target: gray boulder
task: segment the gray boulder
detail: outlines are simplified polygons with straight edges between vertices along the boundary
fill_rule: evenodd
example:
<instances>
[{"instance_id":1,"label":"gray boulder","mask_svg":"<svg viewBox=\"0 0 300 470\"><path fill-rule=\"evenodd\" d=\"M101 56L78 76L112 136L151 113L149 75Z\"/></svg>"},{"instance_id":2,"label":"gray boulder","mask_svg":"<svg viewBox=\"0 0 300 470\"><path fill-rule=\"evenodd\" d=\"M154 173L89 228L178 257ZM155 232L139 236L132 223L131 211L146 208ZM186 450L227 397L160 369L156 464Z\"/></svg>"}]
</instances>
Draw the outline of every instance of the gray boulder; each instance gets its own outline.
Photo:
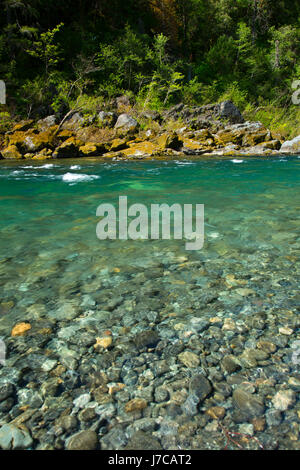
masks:
<instances>
[{"instance_id":1,"label":"gray boulder","mask_svg":"<svg viewBox=\"0 0 300 470\"><path fill-rule=\"evenodd\" d=\"M228 119L230 123L241 123L245 122L239 110L232 102L227 100L218 104L216 107L216 111L220 119Z\"/></svg>"},{"instance_id":2,"label":"gray boulder","mask_svg":"<svg viewBox=\"0 0 300 470\"><path fill-rule=\"evenodd\" d=\"M117 121L114 127L117 130L129 132L133 132L138 128L138 124L136 120L127 114L125 113L119 116Z\"/></svg>"},{"instance_id":3,"label":"gray boulder","mask_svg":"<svg viewBox=\"0 0 300 470\"><path fill-rule=\"evenodd\" d=\"M300 136L298 136L293 139L289 141L284 142L281 147L280 150L281 152L286 153L295 154L300 153Z\"/></svg>"},{"instance_id":4,"label":"gray boulder","mask_svg":"<svg viewBox=\"0 0 300 470\"><path fill-rule=\"evenodd\" d=\"M116 123L117 119L117 115L115 113L111 112L100 111L98 114L98 120L100 125L104 127L113 127Z\"/></svg>"},{"instance_id":5,"label":"gray boulder","mask_svg":"<svg viewBox=\"0 0 300 470\"><path fill-rule=\"evenodd\" d=\"M64 123L62 126L63 129L75 130L75 131L80 129L80 128L84 123L84 118L79 112L75 112L77 113L72 114Z\"/></svg>"},{"instance_id":6,"label":"gray boulder","mask_svg":"<svg viewBox=\"0 0 300 470\"><path fill-rule=\"evenodd\" d=\"M43 119L40 119L37 123L38 128L40 131L44 131L48 129L50 127L55 125L56 123L56 116L54 115L50 115Z\"/></svg>"}]
</instances>

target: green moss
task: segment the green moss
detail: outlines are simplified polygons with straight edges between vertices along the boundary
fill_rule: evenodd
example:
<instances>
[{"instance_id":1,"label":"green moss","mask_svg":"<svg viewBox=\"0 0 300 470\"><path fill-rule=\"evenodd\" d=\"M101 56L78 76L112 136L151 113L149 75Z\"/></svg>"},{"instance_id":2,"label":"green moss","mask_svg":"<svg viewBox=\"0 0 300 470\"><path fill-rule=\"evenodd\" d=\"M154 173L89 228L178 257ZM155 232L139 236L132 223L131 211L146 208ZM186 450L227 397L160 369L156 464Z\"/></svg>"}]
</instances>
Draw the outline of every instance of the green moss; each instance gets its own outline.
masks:
<instances>
[{"instance_id":1,"label":"green moss","mask_svg":"<svg viewBox=\"0 0 300 470\"><path fill-rule=\"evenodd\" d=\"M263 125L275 133L279 133L285 139L291 139L299 135L300 135L300 106L292 105L285 108L280 108L271 104L269 105L256 108L248 106L244 112L244 117L248 120L256 120L261 121Z\"/></svg>"}]
</instances>

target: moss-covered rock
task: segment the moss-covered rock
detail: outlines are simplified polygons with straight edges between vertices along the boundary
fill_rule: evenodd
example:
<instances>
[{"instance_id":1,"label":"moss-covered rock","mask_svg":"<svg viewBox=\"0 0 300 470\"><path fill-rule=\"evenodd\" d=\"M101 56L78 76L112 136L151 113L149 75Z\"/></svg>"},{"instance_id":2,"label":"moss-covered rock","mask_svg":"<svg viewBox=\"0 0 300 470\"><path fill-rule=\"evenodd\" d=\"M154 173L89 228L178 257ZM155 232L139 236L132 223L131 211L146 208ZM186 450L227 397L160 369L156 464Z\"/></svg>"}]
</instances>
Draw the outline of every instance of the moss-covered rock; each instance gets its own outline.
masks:
<instances>
[{"instance_id":1,"label":"moss-covered rock","mask_svg":"<svg viewBox=\"0 0 300 470\"><path fill-rule=\"evenodd\" d=\"M16 145L9 145L9 146L2 150L1 153L3 158L6 159L21 159L24 157L18 149Z\"/></svg>"},{"instance_id":2,"label":"moss-covered rock","mask_svg":"<svg viewBox=\"0 0 300 470\"><path fill-rule=\"evenodd\" d=\"M106 149L105 145L101 144L93 143L94 142L89 142L79 147L79 151L82 156L87 156L85 157L92 156L98 156L103 154L106 150Z\"/></svg>"},{"instance_id":3,"label":"moss-covered rock","mask_svg":"<svg viewBox=\"0 0 300 470\"><path fill-rule=\"evenodd\" d=\"M8 145L12 145L17 147L19 152L24 154L28 152L37 152L45 148L54 148L54 142L55 138L54 135L55 129L51 128L49 130L42 132L38 133L34 130L25 131L17 131L11 134L8 134L6 137Z\"/></svg>"},{"instance_id":4,"label":"moss-covered rock","mask_svg":"<svg viewBox=\"0 0 300 470\"><path fill-rule=\"evenodd\" d=\"M43 132L44 131L56 125L56 116L54 115L50 115L45 118L41 119L37 122L37 126L38 130Z\"/></svg>"},{"instance_id":5,"label":"moss-covered rock","mask_svg":"<svg viewBox=\"0 0 300 470\"><path fill-rule=\"evenodd\" d=\"M127 148L128 148L128 141L125 137L124 139L116 138L111 142L110 151L114 151L123 150Z\"/></svg>"},{"instance_id":6,"label":"moss-covered rock","mask_svg":"<svg viewBox=\"0 0 300 470\"><path fill-rule=\"evenodd\" d=\"M225 146L231 143L231 144L235 144L240 145L242 144L243 137L245 136L245 130L243 129L234 129L228 128L218 132L215 138L218 145Z\"/></svg>"},{"instance_id":7,"label":"moss-covered rock","mask_svg":"<svg viewBox=\"0 0 300 470\"><path fill-rule=\"evenodd\" d=\"M191 152L195 152L202 151L204 148L203 144L195 140L183 137L183 150L187 150Z\"/></svg>"},{"instance_id":8,"label":"moss-covered rock","mask_svg":"<svg viewBox=\"0 0 300 470\"><path fill-rule=\"evenodd\" d=\"M33 127L34 123L35 122L31 119L27 120L23 120L18 123L13 127L12 132L26 131Z\"/></svg>"},{"instance_id":9,"label":"moss-covered rock","mask_svg":"<svg viewBox=\"0 0 300 470\"><path fill-rule=\"evenodd\" d=\"M143 157L152 156L160 152L160 148L152 142L148 142L146 141L147 142L136 143L132 144L128 149L122 150L122 155L126 156L127 157Z\"/></svg>"},{"instance_id":10,"label":"moss-covered rock","mask_svg":"<svg viewBox=\"0 0 300 470\"><path fill-rule=\"evenodd\" d=\"M56 158L74 158L79 156L80 154L80 148L83 144L81 140L74 138L76 137L71 137L54 150L53 157Z\"/></svg>"},{"instance_id":11,"label":"moss-covered rock","mask_svg":"<svg viewBox=\"0 0 300 470\"><path fill-rule=\"evenodd\" d=\"M62 126L63 129L67 129L76 131L80 129L84 124L84 117L78 112L76 112L66 120Z\"/></svg>"},{"instance_id":12,"label":"moss-covered rock","mask_svg":"<svg viewBox=\"0 0 300 470\"><path fill-rule=\"evenodd\" d=\"M168 148L171 149L178 150L182 147L183 143L181 139L179 137L175 132L169 133L170 132L166 132L162 134L155 141L159 149L160 150L164 150Z\"/></svg>"},{"instance_id":13,"label":"moss-covered rock","mask_svg":"<svg viewBox=\"0 0 300 470\"><path fill-rule=\"evenodd\" d=\"M104 127L108 127L113 128L116 123L117 119L117 115L113 112L110 112L100 111L98 115L98 120L99 126Z\"/></svg>"},{"instance_id":14,"label":"moss-covered rock","mask_svg":"<svg viewBox=\"0 0 300 470\"><path fill-rule=\"evenodd\" d=\"M269 130L265 129L262 129L255 132L246 133L243 138L242 143L243 146L254 146L264 142L272 140L271 134Z\"/></svg>"},{"instance_id":15,"label":"moss-covered rock","mask_svg":"<svg viewBox=\"0 0 300 470\"><path fill-rule=\"evenodd\" d=\"M263 148L266 149L275 150L279 150L281 147L281 142L278 140L272 140L264 142L258 144L258 146Z\"/></svg>"},{"instance_id":16,"label":"moss-covered rock","mask_svg":"<svg viewBox=\"0 0 300 470\"><path fill-rule=\"evenodd\" d=\"M84 143L91 143L102 144L109 150L111 142L115 137L115 132L113 129L105 128L100 128L94 125L90 125L92 126L85 127L76 132L76 137Z\"/></svg>"},{"instance_id":17,"label":"moss-covered rock","mask_svg":"<svg viewBox=\"0 0 300 470\"><path fill-rule=\"evenodd\" d=\"M56 135L56 139L60 142L62 143L63 142L70 138L75 136L75 135L74 131L66 129L59 131Z\"/></svg>"},{"instance_id":18,"label":"moss-covered rock","mask_svg":"<svg viewBox=\"0 0 300 470\"><path fill-rule=\"evenodd\" d=\"M193 132L193 135L194 139L200 142L205 142L210 139L214 140L213 139L213 137L211 133L208 129L203 129Z\"/></svg>"},{"instance_id":19,"label":"moss-covered rock","mask_svg":"<svg viewBox=\"0 0 300 470\"><path fill-rule=\"evenodd\" d=\"M34 160L45 160L52 159L53 157L52 150L48 149L43 149L42 151L37 154L33 155L32 158Z\"/></svg>"}]
</instances>

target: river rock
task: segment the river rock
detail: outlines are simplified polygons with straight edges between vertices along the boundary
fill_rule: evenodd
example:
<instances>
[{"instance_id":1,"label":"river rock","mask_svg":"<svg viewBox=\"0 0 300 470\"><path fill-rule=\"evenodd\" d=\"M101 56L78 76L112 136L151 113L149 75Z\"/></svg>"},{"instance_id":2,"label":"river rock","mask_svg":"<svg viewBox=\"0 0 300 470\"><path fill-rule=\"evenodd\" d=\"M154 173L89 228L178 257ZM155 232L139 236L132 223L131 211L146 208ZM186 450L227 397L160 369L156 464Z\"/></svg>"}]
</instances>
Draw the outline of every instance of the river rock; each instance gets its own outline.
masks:
<instances>
[{"instance_id":1,"label":"river rock","mask_svg":"<svg viewBox=\"0 0 300 470\"><path fill-rule=\"evenodd\" d=\"M11 424L4 424L0 429L0 448L4 450L8 450L25 449L29 448L32 445L33 441L28 431L17 427Z\"/></svg>"},{"instance_id":2,"label":"river rock","mask_svg":"<svg viewBox=\"0 0 300 470\"><path fill-rule=\"evenodd\" d=\"M221 364L223 368L226 372L230 374L240 369L241 369L241 367L234 355L227 355L222 359Z\"/></svg>"},{"instance_id":3,"label":"river rock","mask_svg":"<svg viewBox=\"0 0 300 470\"><path fill-rule=\"evenodd\" d=\"M4 401L6 399L14 394L14 388L13 384L9 383L3 383L5 384L0 384L0 402Z\"/></svg>"},{"instance_id":4,"label":"river rock","mask_svg":"<svg viewBox=\"0 0 300 470\"><path fill-rule=\"evenodd\" d=\"M202 401L211 393L212 389L211 383L209 381L204 375L198 374L192 377L189 384L189 391L191 395L196 395L200 403Z\"/></svg>"},{"instance_id":5,"label":"river rock","mask_svg":"<svg viewBox=\"0 0 300 470\"><path fill-rule=\"evenodd\" d=\"M269 427L273 426L277 426L281 423L282 419L282 415L280 411L273 408L270 408L266 413L266 421Z\"/></svg>"},{"instance_id":6,"label":"river rock","mask_svg":"<svg viewBox=\"0 0 300 470\"><path fill-rule=\"evenodd\" d=\"M125 448L125 450L160 450L162 449L161 445L157 439L149 433L148 433L141 431L137 431L132 437Z\"/></svg>"},{"instance_id":7,"label":"river rock","mask_svg":"<svg viewBox=\"0 0 300 470\"><path fill-rule=\"evenodd\" d=\"M153 330L146 330L139 333L135 336L134 341L135 345L139 348L148 347L155 347L159 341L159 336L157 332Z\"/></svg>"},{"instance_id":8,"label":"river rock","mask_svg":"<svg viewBox=\"0 0 300 470\"><path fill-rule=\"evenodd\" d=\"M1 153L2 157L5 159L22 159L23 157L21 153L16 146L17 145L9 145L9 146L2 150Z\"/></svg>"},{"instance_id":9,"label":"river rock","mask_svg":"<svg viewBox=\"0 0 300 470\"><path fill-rule=\"evenodd\" d=\"M67 440L67 444L66 446L67 450L93 450L97 449L98 445L98 437L96 431L86 430L85 431L81 431L77 433L72 436Z\"/></svg>"},{"instance_id":10,"label":"river rock","mask_svg":"<svg viewBox=\"0 0 300 470\"><path fill-rule=\"evenodd\" d=\"M74 130L78 130L83 125L84 121L84 119L82 115L78 112L76 112L67 119L62 126L62 129Z\"/></svg>"},{"instance_id":11,"label":"river rock","mask_svg":"<svg viewBox=\"0 0 300 470\"><path fill-rule=\"evenodd\" d=\"M37 122L37 126L40 131L44 131L53 126L56 124L56 117L55 115L51 115L41 119Z\"/></svg>"},{"instance_id":12,"label":"river rock","mask_svg":"<svg viewBox=\"0 0 300 470\"><path fill-rule=\"evenodd\" d=\"M265 406L261 398L245 391L240 388L236 388L233 393L233 403L235 407L239 409L246 418L251 419L260 416L264 413Z\"/></svg>"},{"instance_id":13,"label":"river rock","mask_svg":"<svg viewBox=\"0 0 300 470\"><path fill-rule=\"evenodd\" d=\"M275 409L281 411L285 411L294 404L296 400L296 396L294 391L290 390L279 390L275 395L272 400L273 405Z\"/></svg>"},{"instance_id":14,"label":"river rock","mask_svg":"<svg viewBox=\"0 0 300 470\"><path fill-rule=\"evenodd\" d=\"M179 361L182 363L187 367L192 368L198 367L200 363L200 359L199 358L195 353L189 351L185 351L181 353L178 356Z\"/></svg>"},{"instance_id":15,"label":"river rock","mask_svg":"<svg viewBox=\"0 0 300 470\"><path fill-rule=\"evenodd\" d=\"M71 137L54 150L53 157L56 158L73 158L78 157L80 152L78 148L82 147L82 142L74 137Z\"/></svg>"}]
</instances>

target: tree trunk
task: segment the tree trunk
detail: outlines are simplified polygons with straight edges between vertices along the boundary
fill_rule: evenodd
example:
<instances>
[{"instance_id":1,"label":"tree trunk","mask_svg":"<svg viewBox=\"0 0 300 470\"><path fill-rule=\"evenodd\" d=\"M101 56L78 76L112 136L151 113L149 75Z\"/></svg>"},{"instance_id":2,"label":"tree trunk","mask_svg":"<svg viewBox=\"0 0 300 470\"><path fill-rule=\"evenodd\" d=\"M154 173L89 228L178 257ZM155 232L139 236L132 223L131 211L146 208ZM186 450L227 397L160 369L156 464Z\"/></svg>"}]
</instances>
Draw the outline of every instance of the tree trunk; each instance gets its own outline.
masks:
<instances>
[{"instance_id":1,"label":"tree trunk","mask_svg":"<svg viewBox=\"0 0 300 470\"><path fill-rule=\"evenodd\" d=\"M280 67L280 59L279 44L279 40L276 40L275 43L275 62L274 67L275 69L279 69Z\"/></svg>"},{"instance_id":2,"label":"tree trunk","mask_svg":"<svg viewBox=\"0 0 300 470\"><path fill-rule=\"evenodd\" d=\"M252 43L254 46L256 39L257 32L256 30L257 12L257 0L252 0L253 4L252 17L252 26L251 24L252 32Z\"/></svg>"}]
</instances>

